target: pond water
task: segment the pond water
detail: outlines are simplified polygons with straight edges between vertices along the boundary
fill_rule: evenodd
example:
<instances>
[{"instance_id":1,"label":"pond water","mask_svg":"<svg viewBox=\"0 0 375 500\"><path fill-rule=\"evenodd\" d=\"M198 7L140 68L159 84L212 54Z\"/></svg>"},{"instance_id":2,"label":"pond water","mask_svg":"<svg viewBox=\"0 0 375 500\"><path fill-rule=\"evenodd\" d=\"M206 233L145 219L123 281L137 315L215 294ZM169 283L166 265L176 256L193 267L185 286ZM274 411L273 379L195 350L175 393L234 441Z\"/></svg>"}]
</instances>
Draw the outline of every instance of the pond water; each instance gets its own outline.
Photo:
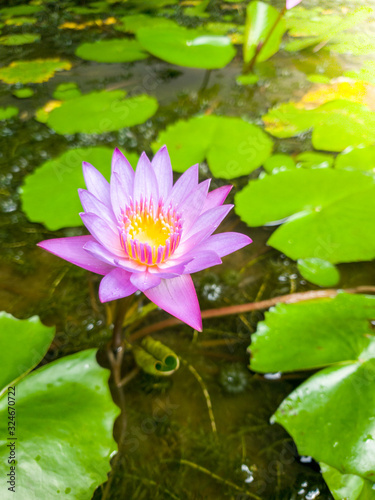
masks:
<instances>
[{"instance_id":1,"label":"pond water","mask_svg":"<svg viewBox=\"0 0 375 500\"><path fill-rule=\"evenodd\" d=\"M47 238L85 234L82 227L65 228L54 231L29 220L22 209L19 189L25 177L47 160L58 157L68 149L96 146L118 147L129 152L152 154L150 145L169 124L201 113L240 117L263 127L262 117L268 109L282 102L301 99L314 85L306 76L320 75L329 79L340 77L346 71L358 71L368 56L335 53L328 50L295 52L281 51L259 66L260 81L254 86L239 86L235 80L242 70L241 49L225 68L209 71L173 65L154 57L128 63L101 63L83 60L75 55L76 47L83 42L125 36L111 24L77 29L59 28L65 22L83 23L95 19L117 18L133 12L142 2L117 3L106 13L74 14L68 8L89 3L69 1L41 2L45 10L35 15L37 23L25 26L4 25L1 35L26 32L41 35L38 42L15 46L0 45L0 66L6 66L14 61L41 58L61 58L72 63L71 70L58 72L48 81L26 85L34 90L34 96L24 99L15 98L13 91L23 85L0 83L0 107L17 106L19 116L0 122L0 191L1 199L0 308L22 319L38 314L45 324L56 325L56 337L43 363L89 347L103 348L111 338L112 307L100 304L97 295L99 276L88 273L36 248L36 243ZM310 457L299 457L292 440L281 426L269 424L269 419L284 398L305 378L306 374L262 376L248 370L250 338L263 314L255 312L204 321L204 332L197 335L188 327L182 325L156 332L153 336L171 347L184 362L173 376L160 379L141 373L125 388L128 424L121 456L115 463L109 498L160 499L299 499L332 498L315 462ZM262 300L290 293L318 288L302 278L294 261L265 244L274 227L248 228L233 211L226 219L221 229L246 233L254 240L252 245L224 259L223 265L197 273L194 278L202 310ZM130 96L144 93L154 96L160 105L157 111L146 123L101 134L60 134L34 118L35 111L50 101L57 85L74 81L83 94L97 90L126 90ZM219 22L222 17L239 26L244 25L246 2L221 2L217 0L207 10L208 18L187 17L179 5L156 9L150 14L170 17L189 27L212 21ZM375 268L369 263L339 264L342 288L374 283ZM297 137L275 140L274 151L293 155L312 150L310 132ZM306 9L320 7L328 11L327 16L365 4L375 6L375 2L353 2L308 0L302 3ZM228 202L248 183L249 175L229 180L234 186ZM137 327L155 323L168 317L163 311L153 311ZM217 432L213 432L213 424L203 387L209 392ZM207 163L201 165L201 180L211 176ZM229 182L219 178L212 181L211 187L218 187ZM369 36L374 32L374 21L365 26ZM98 488L93 498L102 499L103 488ZM3 2L1 6L14 6L16 2ZM148 302L138 296L139 307ZM284 2L270 2L281 9ZM249 177L258 178L259 168Z\"/></svg>"}]
</instances>

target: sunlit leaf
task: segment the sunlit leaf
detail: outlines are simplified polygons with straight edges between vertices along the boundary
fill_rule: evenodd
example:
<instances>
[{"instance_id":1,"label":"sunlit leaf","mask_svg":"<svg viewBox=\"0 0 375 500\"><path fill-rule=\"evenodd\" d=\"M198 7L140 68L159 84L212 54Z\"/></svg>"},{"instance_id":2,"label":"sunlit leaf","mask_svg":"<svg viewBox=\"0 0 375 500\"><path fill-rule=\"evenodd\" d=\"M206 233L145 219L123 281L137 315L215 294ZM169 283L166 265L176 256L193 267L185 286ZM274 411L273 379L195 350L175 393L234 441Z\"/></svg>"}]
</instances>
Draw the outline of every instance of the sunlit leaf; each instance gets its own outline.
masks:
<instances>
[{"instance_id":1,"label":"sunlit leaf","mask_svg":"<svg viewBox=\"0 0 375 500\"><path fill-rule=\"evenodd\" d=\"M1 364L0 385L0 395L2 389L6 387L20 376L28 372L33 368L38 365L46 353L49 346L53 340L55 329L54 327L47 327L42 324L37 316L24 320L20 320L5 312L0 312L0 326L2 334L0 336L0 360ZM22 346L22 349L9 349L12 346Z\"/></svg>"},{"instance_id":2,"label":"sunlit leaf","mask_svg":"<svg viewBox=\"0 0 375 500\"><path fill-rule=\"evenodd\" d=\"M143 50L141 45L137 41L124 38L124 39L99 40L92 43L83 43L76 49L75 54L83 59L93 61L109 63L129 62L147 58L149 55Z\"/></svg>"},{"instance_id":3,"label":"sunlit leaf","mask_svg":"<svg viewBox=\"0 0 375 500\"><path fill-rule=\"evenodd\" d=\"M82 172L82 162L86 161L93 164L109 181L110 177L111 161L113 148L96 147L94 148L84 148L68 150L59 157L45 162L32 173L27 176L21 189L22 208L31 221L43 223L49 230L55 230L65 227L83 225L79 214L82 210L77 191L78 188L86 188ZM132 153L127 153L127 158L135 165L139 156Z\"/></svg>"},{"instance_id":4,"label":"sunlit leaf","mask_svg":"<svg viewBox=\"0 0 375 500\"><path fill-rule=\"evenodd\" d=\"M10 107L4 108L0 107L0 120L4 120L17 116L19 111L18 108L12 106L8 106Z\"/></svg>"},{"instance_id":5,"label":"sunlit leaf","mask_svg":"<svg viewBox=\"0 0 375 500\"><path fill-rule=\"evenodd\" d=\"M27 16L41 11L45 8L43 6L31 5L20 5L16 6L10 7L5 7L0 9L0 16L8 17L17 16Z\"/></svg>"},{"instance_id":6,"label":"sunlit leaf","mask_svg":"<svg viewBox=\"0 0 375 500\"><path fill-rule=\"evenodd\" d=\"M107 475L110 470L110 458L117 448L112 435L113 423L119 412L112 400L108 386L109 372L98 365L95 359L97 352L93 349L67 356L36 370L15 384L16 407L16 427L15 434L16 460L16 495L23 500L30 500L61 497L80 500L91 500L94 489L107 480ZM0 402L0 458L3 464L8 460L9 454L8 426L9 414L7 397L3 396ZM2 499L7 500L14 498L13 492L3 488ZM8 341L8 357L13 351L11 338L7 337Z\"/></svg>"},{"instance_id":7,"label":"sunlit leaf","mask_svg":"<svg viewBox=\"0 0 375 500\"><path fill-rule=\"evenodd\" d=\"M344 75L350 78L354 78L360 80L370 82L374 84L375 84L375 61L365 61L362 67L359 71L348 71L344 72Z\"/></svg>"},{"instance_id":8,"label":"sunlit leaf","mask_svg":"<svg viewBox=\"0 0 375 500\"><path fill-rule=\"evenodd\" d=\"M273 144L271 139L258 127L239 118L226 117L210 115L195 117L187 121L179 121L171 125L164 131L159 134L157 141L151 145L155 153L163 144L167 145L171 156L173 169L178 172L183 172L193 164L202 162L206 158L211 171L214 176L228 179L238 177L249 173L262 165L272 152Z\"/></svg>"},{"instance_id":9,"label":"sunlit leaf","mask_svg":"<svg viewBox=\"0 0 375 500\"><path fill-rule=\"evenodd\" d=\"M323 287L329 287L337 285L340 279L340 275L338 270L336 266L329 262L325 260L313 257L312 258L300 259L298 261L298 269L302 277L314 284Z\"/></svg>"},{"instance_id":10,"label":"sunlit leaf","mask_svg":"<svg viewBox=\"0 0 375 500\"><path fill-rule=\"evenodd\" d=\"M374 483L359 476L348 474L341 474L340 472L324 463L320 463L321 471L326 482L333 496L334 500L341 500L345 499L356 500L372 500L374 497L374 492L375 488Z\"/></svg>"},{"instance_id":11,"label":"sunlit leaf","mask_svg":"<svg viewBox=\"0 0 375 500\"><path fill-rule=\"evenodd\" d=\"M57 71L68 70L71 68L71 63L67 61L56 59L37 59L30 61L19 61L13 62L8 66L0 68L0 80L1 80L7 83L39 83L44 82L52 78Z\"/></svg>"},{"instance_id":12,"label":"sunlit leaf","mask_svg":"<svg viewBox=\"0 0 375 500\"><path fill-rule=\"evenodd\" d=\"M327 168L309 169L300 168L277 173L251 182L235 196L236 211L249 226L278 225L284 222L270 237L267 243L295 260L302 258L316 257L334 263L372 260L375 256L375 182L374 178L359 171L340 170Z\"/></svg>"},{"instance_id":13,"label":"sunlit leaf","mask_svg":"<svg viewBox=\"0 0 375 500\"><path fill-rule=\"evenodd\" d=\"M24 87L24 88L17 89L12 92L12 93L15 97L23 99L24 98L28 98L34 95L34 90L28 87Z\"/></svg>"},{"instance_id":14,"label":"sunlit leaf","mask_svg":"<svg viewBox=\"0 0 375 500\"><path fill-rule=\"evenodd\" d=\"M14 34L2 36L0 38L0 45L14 46L19 45L29 44L40 40L40 35L31 33L23 33L21 34Z\"/></svg>"},{"instance_id":15,"label":"sunlit leaf","mask_svg":"<svg viewBox=\"0 0 375 500\"><path fill-rule=\"evenodd\" d=\"M173 20L162 17L152 17L148 15L144 14L135 14L122 17L118 20L122 23L115 26L115 30L122 31L129 33L136 33L139 29L147 27L162 26L168 27L169 26L175 26L176 23Z\"/></svg>"},{"instance_id":16,"label":"sunlit leaf","mask_svg":"<svg viewBox=\"0 0 375 500\"><path fill-rule=\"evenodd\" d=\"M335 163L335 168L339 169L360 170L367 171L375 173L375 146L362 147L360 146L355 148L350 147L337 156Z\"/></svg>"},{"instance_id":17,"label":"sunlit leaf","mask_svg":"<svg viewBox=\"0 0 375 500\"><path fill-rule=\"evenodd\" d=\"M329 168L333 166L334 160L333 156L312 151L306 151L296 156L297 167L308 168Z\"/></svg>"},{"instance_id":18,"label":"sunlit leaf","mask_svg":"<svg viewBox=\"0 0 375 500\"><path fill-rule=\"evenodd\" d=\"M285 154L276 154L271 156L264 162L263 167L267 173L277 173L281 171L292 169L296 168L296 164L294 160L289 156Z\"/></svg>"},{"instance_id":19,"label":"sunlit leaf","mask_svg":"<svg viewBox=\"0 0 375 500\"><path fill-rule=\"evenodd\" d=\"M330 11L326 11L320 7L306 9L299 5L298 7L288 10L285 15L286 24L289 36L298 37L313 37L329 33L332 28L336 26L342 21L342 17Z\"/></svg>"},{"instance_id":20,"label":"sunlit leaf","mask_svg":"<svg viewBox=\"0 0 375 500\"><path fill-rule=\"evenodd\" d=\"M73 82L68 82L66 83L62 83L58 85L53 93L53 95L54 99L61 100L66 100L77 97L81 95L82 95L80 90L79 89L77 84Z\"/></svg>"},{"instance_id":21,"label":"sunlit leaf","mask_svg":"<svg viewBox=\"0 0 375 500\"><path fill-rule=\"evenodd\" d=\"M224 67L232 60L236 52L229 38L224 36L217 36L209 33L205 34L202 30L198 30L188 29L177 25L173 27L168 27L158 26L139 29L137 32L137 38L142 46L146 50L155 56L172 64L189 67L211 69Z\"/></svg>"},{"instance_id":22,"label":"sunlit leaf","mask_svg":"<svg viewBox=\"0 0 375 500\"><path fill-rule=\"evenodd\" d=\"M21 26L25 24L34 24L38 21L37 20L36 18L28 17L13 17L15 18L10 18L5 20L5 25L12 26Z\"/></svg>"},{"instance_id":23,"label":"sunlit leaf","mask_svg":"<svg viewBox=\"0 0 375 500\"><path fill-rule=\"evenodd\" d=\"M47 125L60 134L89 133L94 133L98 134L118 130L125 127L130 127L144 122L156 113L158 105L156 99L144 94L125 99L126 92L121 90L116 90L112 91L96 91L64 101L58 108L52 110L48 117Z\"/></svg>"},{"instance_id":24,"label":"sunlit leaf","mask_svg":"<svg viewBox=\"0 0 375 500\"><path fill-rule=\"evenodd\" d=\"M280 15L279 11L271 5L260 1L253 1L247 7L245 32L244 36L243 55L244 61L247 63L251 61L258 50L257 63L268 59L279 50L282 37L286 29L286 25L285 21ZM270 29L273 29L272 35L269 37ZM259 49L261 43L261 49Z\"/></svg>"}]
</instances>

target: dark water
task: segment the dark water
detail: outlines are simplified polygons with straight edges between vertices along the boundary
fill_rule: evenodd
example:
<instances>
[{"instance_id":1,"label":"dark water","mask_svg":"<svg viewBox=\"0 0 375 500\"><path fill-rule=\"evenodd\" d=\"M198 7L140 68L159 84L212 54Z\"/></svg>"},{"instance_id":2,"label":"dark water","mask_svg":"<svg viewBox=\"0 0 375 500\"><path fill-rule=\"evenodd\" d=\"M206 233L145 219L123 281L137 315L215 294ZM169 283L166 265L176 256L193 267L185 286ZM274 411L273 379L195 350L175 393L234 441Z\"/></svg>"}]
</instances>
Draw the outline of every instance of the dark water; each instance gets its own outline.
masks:
<instances>
[{"instance_id":1,"label":"dark water","mask_svg":"<svg viewBox=\"0 0 375 500\"><path fill-rule=\"evenodd\" d=\"M90 347L103 347L111 337L109 306L103 306L97 299L98 277L68 264L35 247L37 242L46 238L84 234L82 228L69 228L54 232L27 220L21 209L18 189L24 177L48 159L56 157L67 149L94 145L119 146L126 150L151 153L150 144L169 123L210 109L219 114L244 117L261 124L261 114L277 103L299 98L313 85L306 80L306 74L323 72L330 77L337 77L345 70L359 67L362 59L323 53L313 55L280 53L261 66L262 79L258 87L240 87L234 82L242 67L240 53L226 69L213 71L207 79L206 71L177 67L153 58L130 64L103 64L86 62L74 56L75 47L87 39L118 37L118 33L108 26L103 32L58 30L60 23L73 18L65 10L65 2L50 2L47 15L39 15L39 22L26 30L41 34L41 42L17 47L0 47L0 65L6 65L15 60L62 56L74 62L72 70L59 73L47 83L31 85L36 91L33 98L20 101L12 96L8 85L0 84L0 106L15 105L21 109L20 118L0 123L0 242L0 308L22 319L38 314L46 324L57 326L56 338L44 362ZM166 380L140 374L125 389L128 418L127 436L111 487L111 499L248 499L256 495L262 499L331 499L317 466L307 457L299 457L290 437L279 425L269 425L269 418L286 395L303 380L303 375L273 379L251 373L247 368L249 356L246 350L262 313L251 313L204 321L204 332L195 337L189 327L179 326L154 334L185 360L177 373ZM312 289L298 274L296 264L265 244L272 230L246 228L233 213L220 229L246 232L255 241L251 246L225 259L222 266L199 273L194 277L202 310L261 300L292 292ZM76 81L83 93L96 89L126 89L130 94L144 92L155 96L159 102L159 111L145 124L116 132L93 136L84 134L60 136L32 118L35 110L49 100L58 83ZM375 277L375 271L368 263L340 266L342 287L371 284ZM275 152L294 153L311 149L309 136L276 141ZM201 381L210 395L217 432L213 431ZM167 317L163 312L153 312L141 325L152 323ZM306 6L346 6L347 2L310 2ZM233 8L234 22L244 23L244 8ZM248 177L233 180L233 194L248 182ZM210 176L208 169L203 165L201 178ZM213 180L212 188L224 184L223 180ZM101 499L101 489L97 489L94 498ZM219 20L215 9L212 19ZM139 296L139 304L148 302Z\"/></svg>"}]
</instances>

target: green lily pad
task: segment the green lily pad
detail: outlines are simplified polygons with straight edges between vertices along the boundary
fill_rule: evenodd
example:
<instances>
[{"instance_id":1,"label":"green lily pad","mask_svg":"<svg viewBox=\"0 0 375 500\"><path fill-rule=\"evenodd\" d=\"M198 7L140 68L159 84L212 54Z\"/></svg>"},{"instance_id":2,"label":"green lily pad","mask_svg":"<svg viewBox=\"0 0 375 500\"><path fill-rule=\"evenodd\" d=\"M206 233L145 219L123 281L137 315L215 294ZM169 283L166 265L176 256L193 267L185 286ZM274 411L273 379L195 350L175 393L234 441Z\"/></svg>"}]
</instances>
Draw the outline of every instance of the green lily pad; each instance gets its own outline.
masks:
<instances>
[{"instance_id":1,"label":"green lily pad","mask_svg":"<svg viewBox=\"0 0 375 500\"><path fill-rule=\"evenodd\" d=\"M305 9L304 7L298 6L286 12L285 17L288 34L293 37L317 37L328 33L341 22L343 18L340 16L331 12L327 13L320 7L309 9Z\"/></svg>"},{"instance_id":2,"label":"green lily pad","mask_svg":"<svg viewBox=\"0 0 375 500\"><path fill-rule=\"evenodd\" d=\"M332 156L325 154L309 151L297 155L296 159L298 167L307 168L329 168L333 166L334 160Z\"/></svg>"},{"instance_id":3,"label":"green lily pad","mask_svg":"<svg viewBox=\"0 0 375 500\"><path fill-rule=\"evenodd\" d=\"M330 78L327 76L320 74L310 74L306 76L306 78L307 80L312 83L318 83L323 84L330 83Z\"/></svg>"},{"instance_id":4,"label":"green lily pad","mask_svg":"<svg viewBox=\"0 0 375 500\"><path fill-rule=\"evenodd\" d=\"M4 120L17 116L19 111L18 108L11 106L10 106L6 108L1 108L0 106L0 120Z\"/></svg>"},{"instance_id":5,"label":"green lily pad","mask_svg":"<svg viewBox=\"0 0 375 500\"><path fill-rule=\"evenodd\" d=\"M82 171L82 162L86 161L92 164L109 180L111 167L111 160L113 152L112 148L95 147L93 148L83 148L68 150L59 157L48 161L43 164L32 173L25 177L24 184L21 189L22 207L29 219L33 222L43 223L47 228L54 231L63 227L78 226L83 225L79 214L82 210L77 191L78 188L85 188L85 184ZM127 153L127 157L132 164L136 165L139 156L133 153Z\"/></svg>"},{"instance_id":6,"label":"green lily pad","mask_svg":"<svg viewBox=\"0 0 375 500\"><path fill-rule=\"evenodd\" d=\"M47 81L54 76L55 72L65 70L69 70L71 67L71 63L67 61L56 59L36 59L38 60L26 61L17 61L12 63L8 66L0 68L0 80L10 84L15 83L21 83L25 84L30 83L39 83Z\"/></svg>"},{"instance_id":7,"label":"green lily pad","mask_svg":"<svg viewBox=\"0 0 375 500\"><path fill-rule=\"evenodd\" d=\"M29 44L40 40L40 35L31 33L24 33L22 34L14 34L2 36L0 38L0 45L14 46L19 45Z\"/></svg>"},{"instance_id":8,"label":"green lily pad","mask_svg":"<svg viewBox=\"0 0 375 500\"><path fill-rule=\"evenodd\" d=\"M0 11L0 16L8 17L17 16L26 16L37 13L45 9L44 8L43 6L33 5L19 5L17 6L1 8Z\"/></svg>"},{"instance_id":9,"label":"green lily pad","mask_svg":"<svg viewBox=\"0 0 375 500\"><path fill-rule=\"evenodd\" d=\"M299 107L294 103L282 104L272 109L262 117L268 132L277 137L284 138L296 136L313 128L312 139L313 146L318 150L333 151L342 151L350 146L369 145L375 142L375 113L366 106L359 103L342 100L328 102L315 109L307 110Z\"/></svg>"},{"instance_id":10,"label":"green lily pad","mask_svg":"<svg viewBox=\"0 0 375 500\"><path fill-rule=\"evenodd\" d=\"M288 170L296 168L296 164L294 160L289 156L285 154L276 154L269 157L264 163L263 167L267 173L272 174L282 171Z\"/></svg>"},{"instance_id":11,"label":"green lily pad","mask_svg":"<svg viewBox=\"0 0 375 500\"><path fill-rule=\"evenodd\" d=\"M236 77L236 82L240 85L254 85L258 82L260 78L259 75L258 75L254 73L250 73L246 74L240 75Z\"/></svg>"},{"instance_id":12,"label":"green lily pad","mask_svg":"<svg viewBox=\"0 0 375 500\"><path fill-rule=\"evenodd\" d=\"M326 464L320 463L321 471L326 482L333 496L334 500L350 499L351 500L373 500L375 493L375 487L374 483L355 475L345 474L340 474L340 472Z\"/></svg>"},{"instance_id":13,"label":"green lily pad","mask_svg":"<svg viewBox=\"0 0 375 500\"><path fill-rule=\"evenodd\" d=\"M260 44L262 46L256 58L257 62L266 61L279 50L282 38L286 30L286 24L283 17L277 22L280 16L279 11L271 5L260 1L253 1L247 6L243 50L243 56L245 63L250 62L255 55ZM274 28L270 37L269 34L273 26Z\"/></svg>"},{"instance_id":14,"label":"green lily pad","mask_svg":"<svg viewBox=\"0 0 375 500\"><path fill-rule=\"evenodd\" d=\"M5 24L9 26L21 26L25 24L35 24L37 21L37 19L32 17L14 17L16 18L12 18L6 19Z\"/></svg>"},{"instance_id":15,"label":"green lily pad","mask_svg":"<svg viewBox=\"0 0 375 500\"><path fill-rule=\"evenodd\" d=\"M367 61L363 64L362 68L358 71L348 71L344 72L344 76L362 81L366 81L371 83L375 83L375 61Z\"/></svg>"},{"instance_id":16,"label":"green lily pad","mask_svg":"<svg viewBox=\"0 0 375 500\"><path fill-rule=\"evenodd\" d=\"M125 32L130 33L136 33L139 29L148 27L161 26L169 27L177 24L172 20L167 18L161 17L152 17L148 15L144 14L135 14L122 17L120 19L121 24L114 26L116 30Z\"/></svg>"},{"instance_id":17,"label":"green lily pad","mask_svg":"<svg viewBox=\"0 0 375 500\"><path fill-rule=\"evenodd\" d=\"M108 385L109 372L98 365L96 361L96 351L93 349L68 356L40 368L14 384L16 404L15 448L17 463L15 464L17 497L26 500L63 497L67 499L90 500L95 489L106 480L110 467L110 457L117 450L112 434L113 423L119 412L112 401ZM9 415L7 397L3 396L0 402L0 459L5 465L9 456L11 440L7 440ZM2 499L7 500L14 498L14 493L3 488ZM12 340L8 337L8 357L12 352Z\"/></svg>"},{"instance_id":18,"label":"green lily pad","mask_svg":"<svg viewBox=\"0 0 375 500\"><path fill-rule=\"evenodd\" d=\"M201 30L188 29L178 25L168 28L163 26L147 27L138 30L136 34L138 40L143 48L155 56L172 64L189 67L210 69L221 68L227 65L233 58L236 52L229 38L224 36L218 36L208 33L206 34Z\"/></svg>"},{"instance_id":19,"label":"green lily pad","mask_svg":"<svg viewBox=\"0 0 375 500\"><path fill-rule=\"evenodd\" d=\"M16 97L21 99L26 98L32 97L34 95L34 91L33 89L28 87L24 87L24 88L17 89L12 92L12 94Z\"/></svg>"},{"instance_id":20,"label":"green lily pad","mask_svg":"<svg viewBox=\"0 0 375 500\"><path fill-rule=\"evenodd\" d=\"M44 326L36 315L26 320L20 320L5 312L0 312L0 326L2 334L0 337L0 361L2 367L0 377L0 390L8 386L19 377L27 373L33 368L38 365L43 358L54 337L55 328ZM11 345L17 345L22 346L22 349L13 349L9 351Z\"/></svg>"},{"instance_id":21,"label":"green lily pad","mask_svg":"<svg viewBox=\"0 0 375 500\"><path fill-rule=\"evenodd\" d=\"M337 156L335 163L335 168L340 169L361 170L375 173L375 146L361 147L360 146L355 148L350 147Z\"/></svg>"},{"instance_id":22,"label":"green lily pad","mask_svg":"<svg viewBox=\"0 0 375 500\"><path fill-rule=\"evenodd\" d=\"M298 269L302 277L314 284L323 287L328 287L337 285L340 279L340 274L336 266L329 262L322 259L311 257L313 258L301 259L298 260Z\"/></svg>"},{"instance_id":23,"label":"green lily pad","mask_svg":"<svg viewBox=\"0 0 375 500\"><path fill-rule=\"evenodd\" d=\"M128 62L145 59L150 56L145 52L144 52L141 45L136 40L122 39L113 39L109 40L101 40L91 43L83 43L76 49L75 54L83 59L92 61L108 63L113 63Z\"/></svg>"},{"instance_id":24,"label":"green lily pad","mask_svg":"<svg viewBox=\"0 0 375 500\"><path fill-rule=\"evenodd\" d=\"M342 54L349 54L358 56L365 55L372 55L375 50L375 42L372 37L369 37L369 35L363 32L364 33L341 33L336 36L332 39L330 43L326 48L332 52Z\"/></svg>"},{"instance_id":25,"label":"green lily pad","mask_svg":"<svg viewBox=\"0 0 375 500\"><path fill-rule=\"evenodd\" d=\"M359 171L354 171L331 169L300 169L283 171L251 182L235 196L236 211L249 226L276 225L286 221L270 237L267 243L294 259L316 257L335 263L372 260L375 256L375 182L374 178Z\"/></svg>"},{"instance_id":26,"label":"green lily pad","mask_svg":"<svg viewBox=\"0 0 375 500\"><path fill-rule=\"evenodd\" d=\"M370 321L375 318L375 296L346 294L342 292L334 298L317 299L305 301L295 304L279 304L265 313L265 320L258 324L256 333L252 335L251 354L251 369L261 373L276 372L288 372L304 370L311 370L339 363L355 361L361 358L366 359L371 355L365 352L375 354L375 336Z\"/></svg>"},{"instance_id":27,"label":"green lily pad","mask_svg":"<svg viewBox=\"0 0 375 500\"><path fill-rule=\"evenodd\" d=\"M53 93L53 98L59 100L66 100L81 96L82 94L77 84L73 82L68 82L66 83L62 83L58 85Z\"/></svg>"},{"instance_id":28,"label":"green lily pad","mask_svg":"<svg viewBox=\"0 0 375 500\"><path fill-rule=\"evenodd\" d=\"M202 162L206 158L211 171L215 177L229 179L248 174L262 165L271 154L273 146L272 140L258 127L239 118L226 117L210 115L195 117L187 121L179 121L171 125L164 131L159 134L157 141L152 144L152 148L155 153L162 145L166 144L171 156L173 169L178 172L183 172L193 164ZM237 152L234 156L233 151Z\"/></svg>"},{"instance_id":29,"label":"green lily pad","mask_svg":"<svg viewBox=\"0 0 375 500\"><path fill-rule=\"evenodd\" d=\"M81 15L92 14L108 12L110 8L110 6L107 2L103 1L96 1L98 2L93 2L88 5L87 7L82 6L76 6L67 8L67 11L76 14Z\"/></svg>"},{"instance_id":30,"label":"green lily pad","mask_svg":"<svg viewBox=\"0 0 375 500\"><path fill-rule=\"evenodd\" d=\"M48 117L47 125L60 134L89 133L103 133L121 129L125 127L129 127L143 123L156 113L158 104L156 99L144 94L125 99L126 92L121 90L114 91L97 91L67 100L59 107L52 110Z\"/></svg>"}]
</instances>

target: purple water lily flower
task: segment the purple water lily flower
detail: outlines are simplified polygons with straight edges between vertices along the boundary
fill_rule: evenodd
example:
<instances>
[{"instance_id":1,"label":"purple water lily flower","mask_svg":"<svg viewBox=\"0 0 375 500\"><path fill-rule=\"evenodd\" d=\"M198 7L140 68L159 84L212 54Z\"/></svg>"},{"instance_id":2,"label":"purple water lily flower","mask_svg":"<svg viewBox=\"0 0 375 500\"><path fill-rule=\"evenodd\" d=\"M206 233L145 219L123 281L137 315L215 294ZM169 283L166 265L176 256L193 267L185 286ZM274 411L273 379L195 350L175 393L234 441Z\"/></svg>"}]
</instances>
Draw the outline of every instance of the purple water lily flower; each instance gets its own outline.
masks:
<instances>
[{"instance_id":1,"label":"purple water lily flower","mask_svg":"<svg viewBox=\"0 0 375 500\"><path fill-rule=\"evenodd\" d=\"M194 165L185 172L174 185L171 162L165 145L156 154L151 163L145 153L141 155L135 173L126 157L116 148L112 160L112 170L110 183L89 163L83 162L83 172L87 188L78 190L84 212L79 215L91 235L44 240L38 244L42 248L76 265L103 276L99 289L100 302L105 302L128 296L139 290L161 308L197 330L202 331L202 322L198 300L190 274L221 263L221 258L251 243L251 239L243 234L230 232L212 235L233 205L222 205L232 186L224 186L208 193L210 179L198 184L198 165Z\"/></svg>"},{"instance_id":2,"label":"purple water lily flower","mask_svg":"<svg viewBox=\"0 0 375 500\"><path fill-rule=\"evenodd\" d=\"M286 8L287 10L291 9L296 6L303 1L301 0L286 0Z\"/></svg>"}]
</instances>

